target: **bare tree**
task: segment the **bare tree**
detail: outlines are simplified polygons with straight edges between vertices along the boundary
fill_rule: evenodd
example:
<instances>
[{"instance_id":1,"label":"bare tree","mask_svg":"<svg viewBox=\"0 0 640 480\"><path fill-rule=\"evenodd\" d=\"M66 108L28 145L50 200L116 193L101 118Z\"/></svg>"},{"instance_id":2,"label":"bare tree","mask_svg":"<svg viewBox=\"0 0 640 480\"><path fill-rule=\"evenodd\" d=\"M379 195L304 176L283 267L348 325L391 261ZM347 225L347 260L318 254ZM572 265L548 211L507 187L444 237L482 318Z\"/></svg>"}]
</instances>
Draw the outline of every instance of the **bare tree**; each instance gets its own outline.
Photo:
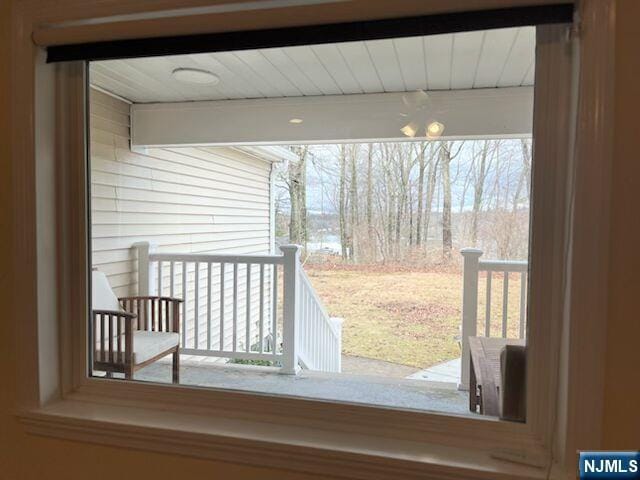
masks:
<instances>
[{"instance_id":1,"label":"bare tree","mask_svg":"<svg viewBox=\"0 0 640 480\"><path fill-rule=\"evenodd\" d=\"M359 150L359 144L352 144L349 149L350 163L351 170L349 190L349 209L350 213L349 218L350 227L349 234L349 244L350 248L349 253L349 257L351 260L355 260L356 251L355 248L355 237L358 225L358 206L357 183L357 162Z\"/></svg>"},{"instance_id":2,"label":"bare tree","mask_svg":"<svg viewBox=\"0 0 640 480\"><path fill-rule=\"evenodd\" d=\"M281 167L281 186L286 183L286 198L277 199L278 216L289 216L289 222L278 222L279 229L288 228L291 240L306 244L310 228L306 206L307 189L314 188L320 178L322 212L329 205L321 220L313 214L313 224L323 225L322 235L331 234L331 228L338 235L343 259L355 262L384 261L404 261L410 253L412 262L421 251L425 262L430 261L429 249L435 236L440 237L441 255L445 262L453 258L453 246L472 244L482 248L489 255L505 258L521 258L527 251L528 227L528 207L531 169L531 148L529 140L484 140L480 141L435 141L330 145L292 148L301 161ZM318 202L317 192L308 190L312 202ZM309 180L304 169L309 169Z\"/></svg>"},{"instance_id":3,"label":"bare tree","mask_svg":"<svg viewBox=\"0 0 640 480\"><path fill-rule=\"evenodd\" d=\"M464 142L460 142L457 151L453 152L452 150L456 142L442 142L440 149L440 160L442 175L443 201L442 225L442 234L443 256L445 261L451 260L453 247L452 236L451 209L451 187L450 166L453 159L456 158L462 149Z\"/></svg>"},{"instance_id":4,"label":"bare tree","mask_svg":"<svg viewBox=\"0 0 640 480\"><path fill-rule=\"evenodd\" d=\"M310 150L306 147L291 147L291 149L298 157L296 161L290 161L285 163L284 170L280 170L277 175L281 182L284 183L288 195L289 211L289 242L299 244L306 246L308 234L307 217L306 178L307 158ZM278 200L278 210L282 210L282 206L285 202L281 199Z\"/></svg>"},{"instance_id":5,"label":"bare tree","mask_svg":"<svg viewBox=\"0 0 640 480\"><path fill-rule=\"evenodd\" d=\"M370 143L368 146L367 157L367 174L366 207L365 205L366 210L367 232L370 237L373 232L373 144Z\"/></svg>"},{"instance_id":6,"label":"bare tree","mask_svg":"<svg viewBox=\"0 0 640 480\"><path fill-rule=\"evenodd\" d=\"M424 181L426 162L425 155L427 147L427 142L422 142L419 147L418 152L418 175L416 221L416 246L420 246L422 241L422 223L424 192Z\"/></svg>"},{"instance_id":7,"label":"bare tree","mask_svg":"<svg viewBox=\"0 0 640 480\"><path fill-rule=\"evenodd\" d=\"M497 151L497 141L484 140L480 145L480 148L473 160L475 168L474 171L474 196L472 208L472 214L471 237L472 246L477 246L478 228L478 220L480 211L483 203L485 188L485 184L489 170L490 156L491 153Z\"/></svg>"},{"instance_id":8,"label":"bare tree","mask_svg":"<svg viewBox=\"0 0 640 480\"><path fill-rule=\"evenodd\" d=\"M428 240L430 221L433 208L433 201L435 194L439 163L439 159L437 155L438 149L433 146L432 145L431 150L430 160L428 164L427 177L427 189L425 205L424 222L424 242L426 246Z\"/></svg>"},{"instance_id":9,"label":"bare tree","mask_svg":"<svg viewBox=\"0 0 640 480\"><path fill-rule=\"evenodd\" d=\"M347 202L346 179L347 147L344 143L339 149L339 163L340 167L339 182L339 222L341 246L341 255L343 260L348 259L349 241L347 231L346 206Z\"/></svg>"},{"instance_id":10,"label":"bare tree","mask_svg":"<svg viewBox=\"0 0 640 480\"><path fill-rule=\"evenodd\" d=\"M520 156L522 160L522 165L516 189L512 203L512 210L515 211L524 199L528 201L530 188L531 164L531 153L529 141L525 139L521 139L520 144Z\"/></svg>"}]
</instances>

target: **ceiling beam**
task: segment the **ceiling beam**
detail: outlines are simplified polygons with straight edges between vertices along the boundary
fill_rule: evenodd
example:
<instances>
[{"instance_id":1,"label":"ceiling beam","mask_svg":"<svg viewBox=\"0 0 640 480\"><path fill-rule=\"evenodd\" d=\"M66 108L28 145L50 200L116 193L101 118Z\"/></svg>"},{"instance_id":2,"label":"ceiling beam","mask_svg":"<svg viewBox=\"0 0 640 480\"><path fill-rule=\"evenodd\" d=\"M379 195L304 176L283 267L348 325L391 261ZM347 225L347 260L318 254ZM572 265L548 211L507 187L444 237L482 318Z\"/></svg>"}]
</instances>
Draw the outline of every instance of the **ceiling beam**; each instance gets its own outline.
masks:
<instances>
[{"instance_id":1,"label":"ceiling beam","mask_svg":"<svg viewBox=\"0 0 640 480\"><path fill-rule=\"evenodd\" d=\"M426 135L426 125L436 121L444 126L442 137L450 139L500 137L522 137L531 135L533 110L533 87L528 87L502 88L429 92L427 100L415 93L392 93L213 101L174 103L136 104L131 105L131 134L133 147L203 145L268 145L306 143L361 142L384 140L411 140L400 129L411 121L418 130L416 138ZM289 123L293 119L301 119L302 123Z\"/></svg>"}]
</instances>

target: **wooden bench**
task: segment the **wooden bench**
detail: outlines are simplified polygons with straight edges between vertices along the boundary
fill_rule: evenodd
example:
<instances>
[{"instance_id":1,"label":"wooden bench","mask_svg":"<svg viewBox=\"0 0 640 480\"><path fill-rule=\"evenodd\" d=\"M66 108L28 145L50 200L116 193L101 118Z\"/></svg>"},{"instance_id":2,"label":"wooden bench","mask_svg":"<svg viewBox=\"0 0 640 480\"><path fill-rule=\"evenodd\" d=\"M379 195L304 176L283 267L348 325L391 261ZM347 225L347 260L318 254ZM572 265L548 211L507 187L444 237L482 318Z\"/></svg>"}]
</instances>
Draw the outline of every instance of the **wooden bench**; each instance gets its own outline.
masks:
<instances>
[{"instance_id":1,"label":"wooden bench","mask_svg":"<svg viewBox=\"0 0 640 480\"><path fill-rule=\"evenodd\" d=\"M512 360L504 373L501 367L501 354L511 347L525 347L525 340L513 339L478 337L469 337L470 355L469 405L470 411L491 416L499 416L506 419L523 421L521 408L514 407L524 401L524 383L525 369L524 360ZM503 392L502 379L505 372L512 386L508 391L510 398L500 398Z\"/></svg>"}]
</instances>

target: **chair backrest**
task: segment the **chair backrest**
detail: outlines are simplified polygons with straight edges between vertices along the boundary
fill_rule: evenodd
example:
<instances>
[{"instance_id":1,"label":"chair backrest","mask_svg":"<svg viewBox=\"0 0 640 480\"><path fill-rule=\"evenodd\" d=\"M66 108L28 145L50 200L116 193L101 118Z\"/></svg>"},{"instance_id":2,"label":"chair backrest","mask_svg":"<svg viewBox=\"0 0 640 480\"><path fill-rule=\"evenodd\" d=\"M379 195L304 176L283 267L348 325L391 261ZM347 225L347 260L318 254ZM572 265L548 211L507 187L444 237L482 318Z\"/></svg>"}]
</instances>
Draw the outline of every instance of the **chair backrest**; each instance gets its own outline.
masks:
<instances>
[{"instance_id":1,"label":"chair backrest","mask_svg":"<svg viewBox=\"0 0 640 480\"><path fill-rule=\"evenodd\" d=\"M123 311L117 298L110 286L106 275L102 272L95 270L92 273L92 308L95 310L102 310Z\"/></svg>"}]
</instances>

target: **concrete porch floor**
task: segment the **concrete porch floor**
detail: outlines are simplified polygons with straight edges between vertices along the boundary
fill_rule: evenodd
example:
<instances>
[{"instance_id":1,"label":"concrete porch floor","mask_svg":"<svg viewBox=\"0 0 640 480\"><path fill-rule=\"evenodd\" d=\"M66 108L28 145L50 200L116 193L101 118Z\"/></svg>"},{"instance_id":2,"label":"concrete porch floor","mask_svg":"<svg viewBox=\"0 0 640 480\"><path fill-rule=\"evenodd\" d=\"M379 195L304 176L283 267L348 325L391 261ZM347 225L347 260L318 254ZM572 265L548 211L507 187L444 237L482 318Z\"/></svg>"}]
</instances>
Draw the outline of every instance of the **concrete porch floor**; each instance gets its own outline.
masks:
<instances>
[{"instance_id":1,"label":"concrete porch floor","mask_svg":"<svg viewBox=\"0 0 640 480\"><path fill-rule=\"evenodd\" d=\"M461 382L461 358L457 358L452 360L438 364L426 369L414 373L406 377L410 379L432 381L453 383L457 385Z\"/></svg>"},{"instance_id":2,"label":"concrete porch floor","mask_svg":"<svg viewBox=\"0 0 640 480\"><path fill-rule=\"evenodd\" d=\"M337 374L303 371L297 376L277 374L278 368L192 361L184 359L181 363L181 384L188 385L311 398L332 401L367 404L387 407L470 415L468 408L468 396L466 392L459 391L456 384L403 378L394 378L372 375L358 375L346 373ZM136 373L135 380L165 383L171 382L171 369L170 362L164 360L155 363Z\"/></svg>"}]
</instances>

